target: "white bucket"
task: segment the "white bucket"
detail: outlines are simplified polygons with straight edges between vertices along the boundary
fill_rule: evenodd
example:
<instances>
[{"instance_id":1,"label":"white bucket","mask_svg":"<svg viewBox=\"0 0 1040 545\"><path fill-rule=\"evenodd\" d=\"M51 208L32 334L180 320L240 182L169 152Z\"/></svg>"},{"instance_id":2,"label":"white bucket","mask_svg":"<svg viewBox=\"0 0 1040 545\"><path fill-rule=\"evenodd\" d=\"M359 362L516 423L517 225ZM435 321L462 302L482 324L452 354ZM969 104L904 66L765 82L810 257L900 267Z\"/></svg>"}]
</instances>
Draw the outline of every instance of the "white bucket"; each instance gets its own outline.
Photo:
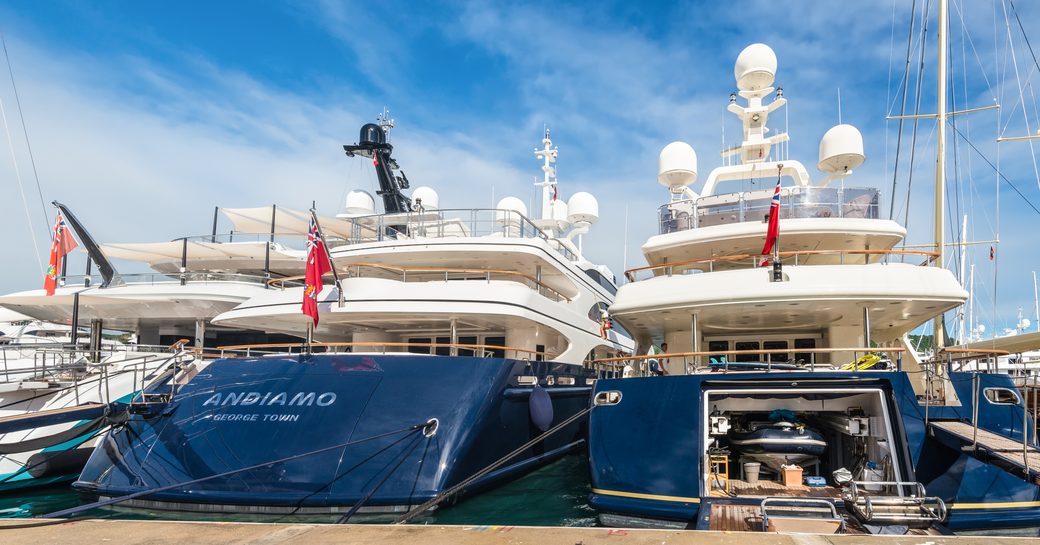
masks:
<instances>
[{"instance_id":1,"label":"white bucket","mask_svg":"<svg viewBox=\"0 0 1040 545\"><path fill-rule=\"evenodd\" d=\"M743 464L744 474L745 479L748 484L757 484L759 481L761 464L757 462L748 462Z\"/></svg>"},{"instance_id":2,"label":"white bucket","mask_svg":"<svg viewBox=\"0 0 1040 545\"><path fill-rule=\"evenodd\" d=\"M870 482L880 482L884 480L884 474L882 470L878 469L870 469L868 468L864 470L864 480ZM863 486L864 490L877 492L882 490L882 485L868 484Z\"/></svg>"}]
</instances>

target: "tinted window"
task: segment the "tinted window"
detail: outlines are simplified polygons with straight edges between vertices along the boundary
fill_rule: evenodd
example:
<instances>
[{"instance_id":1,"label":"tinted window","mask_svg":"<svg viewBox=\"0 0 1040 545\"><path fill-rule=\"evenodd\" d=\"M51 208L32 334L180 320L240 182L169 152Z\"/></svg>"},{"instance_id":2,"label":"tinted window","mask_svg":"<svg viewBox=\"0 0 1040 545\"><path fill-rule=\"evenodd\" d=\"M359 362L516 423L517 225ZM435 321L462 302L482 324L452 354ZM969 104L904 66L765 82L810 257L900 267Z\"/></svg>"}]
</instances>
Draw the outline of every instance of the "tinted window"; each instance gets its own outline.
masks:
<instances>
[{"instance_id":1,"label":"tinted window","mask_svg":"<svg viewBox=\"0 0 1040 545\"><path fill-rule=\"evenodd\" d=\"M759 350L759 343L756 341L739 341L735 343L735 351L752 350ZM755 362L760 361L760 355L756 354L736 354L735 361L738 362Z\"/></svg>"},{"instance_id":2,"label":"tinted window","mask_svg":"<svg viewBox=\"0 0 1040 545\"><path fill-rule=\"evenodd\" d=\"M812 338L808 338L806 339L795 339L794 344L795 349L816 349L816 340ZM808 364L815 361L812 353L806 352L796 352L794 356L795 360Z\"/></svg>"},{"instance_id":3,"label":"tinted window","mask_svg":"<svg viewBox=\"0 0 1040 545\"><path fill-rule=\"evenodd\" d=\"M592 279L605 289L612 295L616 294L617 289L613 282L603 277L603 276L597 269L587 269L583 271Z\"/></svg>"},{"instance_id":4,"label":"tinted window","mask_svg":"<svg viewBox=\"0 0 1040 545\"><path fill-rule=\"evenodd\" d=\"M788 345L787 341L764 341L761 347L765 350L784 350L780 352L771 353L768 355L771 362L786 362L788 358L786 350Z\"/></svg>"},{"instance_id":5,"label":"tinted window","mask_svg":"<svg viewBox=\"0 0 1040 545\"><path fill-rule=\"evenodd\" d=\"M505 346L505 339L504 335L499 337L485 337L483 344L491 346ZM485 349L485 352L492 352L492 357L499 358L505 358L505 351L502 349Z\"/></svg>"},{"instance_id":6,"label":"tinted window","mask_svg":"<svg viewBox=\"0 0 1040 545\"><path fill-rule=\"evenodd\" d=\"M430 348L427 346L408 346L408 352L413 353L426 354L430 354ZM412 338L407 342L412 343L423 343L427 344L431 342L431 338Z\"/></svg>"}]
</instances>

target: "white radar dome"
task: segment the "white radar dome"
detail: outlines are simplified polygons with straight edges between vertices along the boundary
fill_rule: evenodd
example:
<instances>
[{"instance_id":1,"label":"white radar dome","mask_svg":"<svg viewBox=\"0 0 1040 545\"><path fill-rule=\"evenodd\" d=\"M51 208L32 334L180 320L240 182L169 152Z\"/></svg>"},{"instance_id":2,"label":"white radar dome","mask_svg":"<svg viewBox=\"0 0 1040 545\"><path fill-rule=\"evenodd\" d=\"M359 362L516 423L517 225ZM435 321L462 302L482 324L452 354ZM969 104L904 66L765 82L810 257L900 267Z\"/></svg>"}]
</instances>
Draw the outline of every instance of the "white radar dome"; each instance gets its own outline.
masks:
<instances>
[{"instance_id":1,"label":"white radar dome","mask_svg":"<svg viewBox=\"0 0 1040 545\"><path fill-rule=\"evenodd\" d=\"M365 215L374 214L375 206L375 201L371 194L363 190L351 190L346 197L345 210L347 214L356 215Z\"/></svg>"},{"instance_id":2,"label":"white radar dome","mask_svg":"<svg viewBox=\"0 0 1040 545\"><path fill-rule=\"evenodd\" d=\"M669 144L662 149L659 156L659 169L658 182L669 188L677 188L687 186L695 182L697 177L697 156L692 146L684 142L678 141Z\"/></svg>"},{"instance_id":3,"label":"white radar dome","mask_svg":"<svg viewBox=\"0 0 1040 545\"><path fill-rule=\"evenodd\" d=\"M527 217L527 208L523 201L516 197L505 197L498 202L496 206L496 221L502 224L519 224L521 221L521 216Z\"/></svg>"},{"instance_id":4,"label":"white radar dome","mask_svg":"<svg viewBox=\"0 0 1040 545\"><path fill-rule=\"evenodd\" d=\"M572 223L585 222L592 224L596 223L599 218L599 208L597 199L589 193L585 192L577 192L570 197L567 202L568 213L567 220Z\"/></svg>"},{"instance_id":5,"label":"white radar dome","mask_svg":"<svg viewBox=\"0 0 1040 545\"><path fill-rule=\"evenodd\" d=\"M437 193L432 187L422 186L417 188L413 191L411 197L414 208L420 200L422 207L426 210L436 210L439 206L439 197Z\"/></svg>"},{"instance_id":6,"label":"white radar dome","mask_svg":"<svg viewBox=\"0 0 1040 545\"><path fill-rule=\"evenodd\" d=\"M863 141L860 131L851 125L843 124L832 127L826 132L820 142L819 149L819 161L818 166L819 170L831 174L843 174L860 166L865 160Z\"/></svg>"},{"instance_id":7,"label":"white radar dome","mask_svg":"<svg viewBox=\"0 0 1040 545\"><path fill-rule=\"evenodd\" d=\"M748 46L739 54L735 64L734 73L738 89L742 91L756 91L764 89L772 85L777 68L777 58L773 50L767 45L760 43L756 43Z\"/></svg>"}]
</instances>

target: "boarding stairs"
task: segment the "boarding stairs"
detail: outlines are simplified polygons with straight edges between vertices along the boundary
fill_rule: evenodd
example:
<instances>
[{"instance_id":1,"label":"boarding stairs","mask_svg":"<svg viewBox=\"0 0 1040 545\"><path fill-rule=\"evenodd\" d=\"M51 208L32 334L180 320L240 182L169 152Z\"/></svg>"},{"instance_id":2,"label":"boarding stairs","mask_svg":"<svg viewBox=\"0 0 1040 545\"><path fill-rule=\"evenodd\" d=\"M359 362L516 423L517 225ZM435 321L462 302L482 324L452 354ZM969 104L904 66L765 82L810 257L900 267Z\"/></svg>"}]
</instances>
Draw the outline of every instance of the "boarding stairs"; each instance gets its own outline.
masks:
<instances>
[{"instance_id":1,"label":"boarding stairs","mask_svg":"<svg viewBox=\"0 0 1040 545\"><path fill-rule=\"evenodd\" d=\"M883 526L898 525L910 528L928 528L945 520L947 513L946 505L940 498L927 496L923 485L917 482L895 481L882 482L868 481L852 481L845 484L842 497L847 511L864 525Z\"/></svg>"}]
</instances>

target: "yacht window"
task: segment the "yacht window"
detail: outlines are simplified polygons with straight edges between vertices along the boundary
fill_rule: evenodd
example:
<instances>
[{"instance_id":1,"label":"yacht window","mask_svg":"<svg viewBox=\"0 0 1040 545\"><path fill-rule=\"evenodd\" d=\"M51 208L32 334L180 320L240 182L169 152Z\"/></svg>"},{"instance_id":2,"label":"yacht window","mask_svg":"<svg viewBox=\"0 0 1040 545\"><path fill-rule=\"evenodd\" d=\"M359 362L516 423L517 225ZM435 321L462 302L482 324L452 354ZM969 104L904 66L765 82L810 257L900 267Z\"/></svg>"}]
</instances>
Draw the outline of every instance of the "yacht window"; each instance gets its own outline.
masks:
<instances>
[{"instance_id":1,"label":"yacht window","mask_svg":"<svg viewBox=\"0 0 1040 545\"><path fill-rule=\"evenodd\" d=\"M735 344L735 351L750 350L759 350L759 341L737 341ZM760 361L761 357L759 354L736 354L734 361L739 362L756 362Z\"/></svg>"},{"instance_id":2,"label":"yacht window","mask_svg":"<svg viewBox=\"0 0 1040 545\"><path fill-rule=\"evenodd\" d=\"M816 349L816 339L810 338L794 339L794 346L795 350L800 349ZM796 352L794 355L795 360L803 362L807 364L813 362L813 354L808 352Z\"/></svg>"},{"instance_id":3,"label":"yacht window","mask_svg":"<svg viewBox=\"0 0 1040 545\"><path fill-rule=\"evenodd\" d=\"M765 350L783 350L781 351L768 354L769 361L776 363L783 363L788 361L788 355L786 351L788 347L787 341L764 341L761 347Z\"/></svg>"},{"instance_id":4,"label":"yacht window","mask_svg":"<svg viewBox=\"0 0 1040 545\"><path fill-rule=\"evenodd\" d=\"M608 306L605 302L596 302L590 309L588 313L589 319L593 321L598 323L600 320L602 315L601 311L607 310Z\"/></svg>"},{"instance_id":5,"label":"yacht window","mask_svg":"<svg viewBox=\"0 0 1040 545\"><path fill-rule=\"evenodd\" d=\"M435 346L434 349L434 353L439 356L446 356L450 355L450 348L447 346ZM448 337L437 337L435 343L441 345L445 345L450 344L452 338Z\"/></svg>"},{"instance_id":6,"label":"yacht window","mask_svg":"<svg viewBox=\"0 0 1040 545\"><path fill-rule=\"evenodd\" d=\"M536 349L537 354L536 354L534 359L537 361L543 361L544 359L545 345L538 344L540 345L536 345Z\"/></svg>"},{"instance_id":7,"label":"yacht window","mask_svg":"<svg viewBox=\"0 0 1040 545\"><path fill-rule=\"evenodd\" d=\"M729 341L721 341L716 340L708 342L708 352L723 351L729 351ZM728 359L728 356L723 354L713 354L709 356L709 362L722 363Z\"/></svg>"},{"instance_id":8,"label":"yacht window","mask_svg":"<svg viewBox=\"0 0 1040 545\"><path fill-rule=\"evenodd\" d=\"M468 345L478 344L478 338L475 336L461 336L457 338L459 344L470 344ZM474 356L476 352L472 349L464 348L459 348L457 352L458 356Z\"/></svg>"},{"instance_id":9,"label":"yacht window","mask_svg":"<svg viewBox=\"0 0 1040 545\"><path fill-rule=\"evenodd\" d=\"M588 314L589 319L599 324L602 316L601 310L607 310L608 306L607 303L600 301L591 307ZM614 331L620 335L630 338L632 338L630 333L616 320L612 320L612 327Z\"/></svg>"},{"instance_id":10,"label":"yacht window","mask_svg":"<svg viewBox=\"0 0 1040 545\"><path fill-rule=\"evenodd\" d=\"M483 344L491 346L498 346L505 347L505 336L496 336L494 337L485 337ZM490 352L491 357L498 358L505 358L505 350L498 348L492 348L490 349L485 349L485 353Z\"/></svg>"},{"instance_id":11,"label":"yacht window","mask_svg":"<svg viewBox=\"0 0 1040 545\"><path fill-rule=\"evenodd\" d=\"M430 347L426 346L408 346L408 352L412 353L423 354L430 354ZM431 338L412 338L407 341L410 343L421 343L428 344L431 342Z\"/></svg>"},{"instance_id":12,"label":"yacht window","mask_svg":"<svg viewBox=\"0 0 1040 545\"><path fill-rule=\"evenodd\" d=\"M606 278L597 270L593 268L583 270L587 275L605 289L612 295L615 295L618 290L612 281Z\"/></svg>"},{"instance_id":13,"label":"yacht window","mask_svg":"<svg viewBox=\"0 0 1040 545\"><path fill-rule=\"evenodd\" d=\"M1021 402L1017 392L1007 388L984 388L984 394L987 400L992 404L1005 405L1017 405Z\"/></svg>"}]
</instances>

